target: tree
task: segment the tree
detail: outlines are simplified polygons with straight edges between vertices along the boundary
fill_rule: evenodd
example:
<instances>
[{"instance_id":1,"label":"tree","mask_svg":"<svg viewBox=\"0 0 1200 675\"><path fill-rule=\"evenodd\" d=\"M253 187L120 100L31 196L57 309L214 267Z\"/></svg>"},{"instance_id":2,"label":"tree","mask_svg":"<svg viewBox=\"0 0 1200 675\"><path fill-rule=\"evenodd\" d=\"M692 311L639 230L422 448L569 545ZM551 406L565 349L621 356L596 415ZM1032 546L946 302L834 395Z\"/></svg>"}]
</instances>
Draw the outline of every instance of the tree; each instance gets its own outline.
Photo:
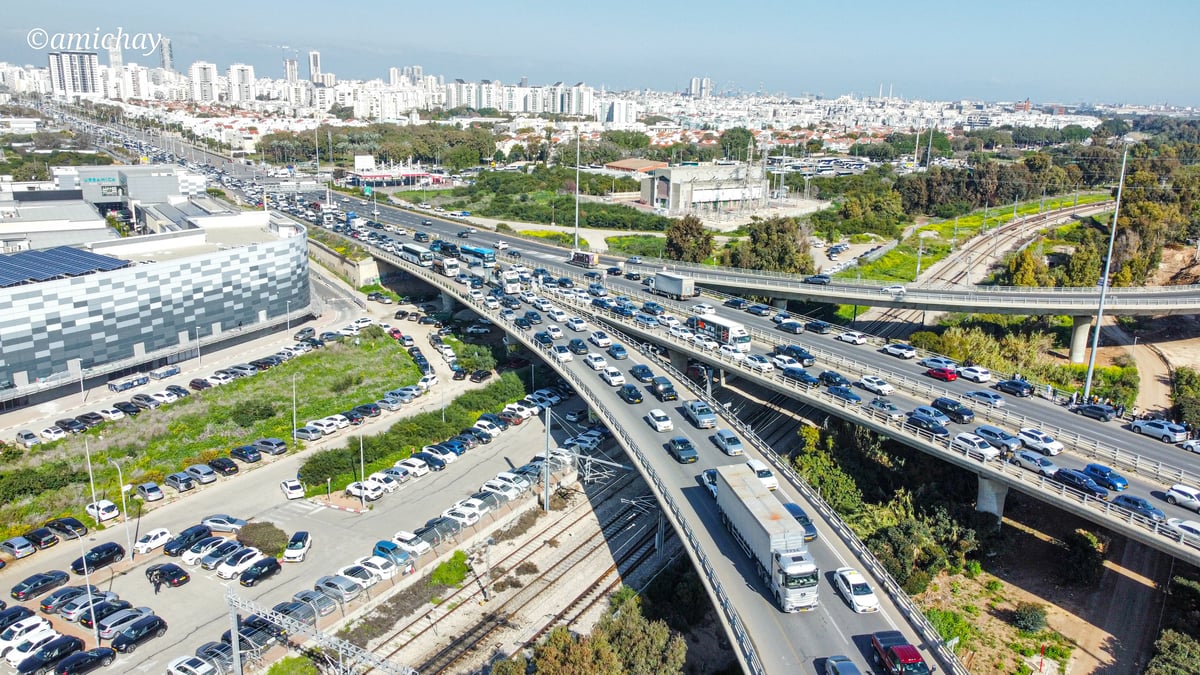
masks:
<instances>
[{"instance_id":1,"label":"tree","mask_svg":"<svg viewBox=\"0 0 1200 675\"><path fill-rule=\"evenodd\" d=\"M1187 675L1195 672L1197 663L1200 659L1200 642L1187 634L1174 630L1164 630L1154 644L1155 654L1147 666L1144 675Z\"/></svg>"},{"instance_id":2,"label":"tree","mask_svg":"<svg viewBox=\"0 0 1200 675\"><path fill-rule=\"evenodd\" d=\"M713 254L713 235L695 215L688 215L674 222L667 228L664 255L669 259L687 262L703 262Z\"/></svg>"},{"instance_id":3,"label":"tree","mask_svg":"<svg viewBox=\"0 0 1200 675\"><path fill-rule=\"evenodd\" d=\"M453 147L449 150L442 159L442 163L453 171L457 172L467 168L478 166L481 156L477 149L465 144Z\"/></svg>"},{"instance_id":4,"label":"tree","mask_svg":"<svg viewBox=\"0 0 1200 675\"><path fill-rule=\"evenodd\" d=\"M743 127L734 127L721 134L718 145L723 157L730 159L748 159L750 149L754 140L753 134L747 129Z\"/></svg>"},{"instance_id":5,"label":"tree","mask_svg":"<svg viewBox=\"0 0 1200 675\"><path fill-rule=\"evenodd\" d=\"M809 252L807 239L803 241L797 221L793 218L773 217L765 220L755 220L747 227L750 237L731 253L731 261L733 266L742 268L806 274L815 271L815 265Z\"/></svg>"},{"instance_id":6,"label":"tree","mask_svg":"<svg viewBox=\"0 0 1200 675\"><path fill-rule=\"evenodd\" d=\"M638 596L631 592L623 593L619 592L613 596L613 603L598 625L595 633L603 636L623 666L622 672L631 675L656 675L660 673L681 673L685 661L687 648L682 636L672 632L663 621L649 621L642 615Z\"/></svg>"},{"instance_id":7,"label":"tree","mask_svg":"<svg viewBox=\"0 0 1200 675\"><path fill-rule=\"evenodd\" d=\"M1010 259L1008 266L1009 277L1009 283L1014 286L1029 287L1051 286L1049 271L1043 258L1040 254L1033 251L1033 246L1025 248Z\"/></svg>"},{"instance_id":8,"label":"tree","mask_svg":"<svg viewBox=\"0 0 1200 675\"><path fill-rule=\"evenodd\" d=\"M1083 587L1095 586L1100 580L1104 571L1104 545L1096 535L1081 529L1068 534L1064 539L1066 554L1061 560L1060 574L1067 583Z\"/></svg>"},{"instance_id":9,"label":"tree","mask_svg":"<svg viewBox=\"0 0 1200 675\"><path fill-rule=\"evenodd\" d=\"M559 675L620 675L622 671L622 663L601 633L591 637L575 637L566 627L560 626L553 629L544 641L535 648L534 655L537 671Z\"/></svg>"},{"instance_id":10,"label":"tree","mask_svg":"<svg viewBox=\"0 0 1200 675\"><path fill-rule=\"evenodd\" d=\"M1045 628L1047 612L1044 605L1031 602L1020 602L1013 612L1013 625L1023 632L1028 633L1036 633Z\"/></svg>"},{"instance_id":11,"label":"tree","mask_svg":"<svg viewBox=\"0 0 1200 675\"><path fill-rule=\"evenodd\" d=\"M496 366L496 360L490 348L483 345L471 344L464 344L456 353L457 360L460 366L469 371L482 370L492 371Z\"/></svg>"}]
</instances>

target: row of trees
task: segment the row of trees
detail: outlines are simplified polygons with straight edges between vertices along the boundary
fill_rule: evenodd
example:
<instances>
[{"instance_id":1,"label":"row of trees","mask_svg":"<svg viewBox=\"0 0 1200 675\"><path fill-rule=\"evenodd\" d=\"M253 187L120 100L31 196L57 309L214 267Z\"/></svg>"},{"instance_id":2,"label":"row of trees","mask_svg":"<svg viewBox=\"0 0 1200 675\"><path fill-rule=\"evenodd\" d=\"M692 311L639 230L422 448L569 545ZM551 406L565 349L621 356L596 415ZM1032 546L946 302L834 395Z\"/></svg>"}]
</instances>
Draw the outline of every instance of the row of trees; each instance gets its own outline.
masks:
<instances>
[{"instance_id":1,"label":"row of trees","mask_svg":"<svg viewBox=\"0 0 1200 675\"><path fill-rule=\"evenodd\" d=\"M475 127L463 129L447 125L425 125L403 126L382 123L361 127L322 127L314 133L277 132L265 135L258 143L259 153L277 163L295 163L315 160L318 144L322 161L327 161L332 151L334 161L349 162L355 154L369 154L384 162L418 161L428 163L439 162L450 169L459 170L479 165L483 158L491 158L495 150L495 139L490 129Z\"/></svg>"}]
</instances>

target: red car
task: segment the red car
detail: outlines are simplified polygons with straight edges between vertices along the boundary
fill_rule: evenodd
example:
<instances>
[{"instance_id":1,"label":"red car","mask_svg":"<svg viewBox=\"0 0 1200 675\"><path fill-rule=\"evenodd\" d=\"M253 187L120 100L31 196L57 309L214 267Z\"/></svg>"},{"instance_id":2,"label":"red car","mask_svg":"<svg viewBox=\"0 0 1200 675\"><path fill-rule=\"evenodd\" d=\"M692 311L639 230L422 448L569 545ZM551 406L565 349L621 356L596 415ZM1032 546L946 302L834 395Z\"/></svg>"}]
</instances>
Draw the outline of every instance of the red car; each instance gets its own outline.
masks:
<instances>
[{"instance_id":1,"label":"red car","mask_svg":"<svg viewBox=\"0 0 1200 675\"><path fill-rule=\"evenodd\" d=\"M933 378L948 382L958 380L958 375L956 370L947 368L930 368L926 374Z\"/></svg>"}]
</instances>

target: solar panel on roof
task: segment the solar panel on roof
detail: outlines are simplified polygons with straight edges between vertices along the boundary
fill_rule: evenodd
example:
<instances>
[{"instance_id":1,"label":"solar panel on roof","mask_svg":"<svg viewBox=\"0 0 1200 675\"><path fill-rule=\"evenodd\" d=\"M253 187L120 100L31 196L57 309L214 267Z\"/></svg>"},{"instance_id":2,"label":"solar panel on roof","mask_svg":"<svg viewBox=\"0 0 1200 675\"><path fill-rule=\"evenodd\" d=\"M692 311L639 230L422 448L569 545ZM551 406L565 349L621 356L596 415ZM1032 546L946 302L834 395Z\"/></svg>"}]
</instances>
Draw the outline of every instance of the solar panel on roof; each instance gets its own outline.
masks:
<instances>
[{"instance_id":1,"label":"solar panel on roof","mask_svg":"<svg viewBox=\"0 0 1200 675\"><path fill-rule=\"evenodd\" d=\"M7 255L0 255L0 287L5 287L49 280L66 276L74 276L101 271L110 271L130 265L129 261L66 246L48 249L25 251Z\"/></svg>"}]
</instances>

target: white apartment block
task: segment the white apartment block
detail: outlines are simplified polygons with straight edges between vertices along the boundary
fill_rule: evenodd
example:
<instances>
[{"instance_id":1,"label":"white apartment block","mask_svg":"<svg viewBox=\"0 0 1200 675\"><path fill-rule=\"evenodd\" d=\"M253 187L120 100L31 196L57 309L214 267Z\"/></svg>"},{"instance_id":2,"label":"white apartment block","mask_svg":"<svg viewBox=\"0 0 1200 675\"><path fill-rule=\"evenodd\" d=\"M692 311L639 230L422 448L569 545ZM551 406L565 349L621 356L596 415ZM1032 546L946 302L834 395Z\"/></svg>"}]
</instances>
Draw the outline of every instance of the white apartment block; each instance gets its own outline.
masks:
<instances>
[{"instance_id":1,"label":"white apartment block","mask_svg":"<svg viewBox=\"0 0 1200 675\"><path fill-rule=\"evenodd\" d=\"M219 87L217 65L208 62L200 61L192 64L189 70L189 75L191 91L191 100L198 102L216 102L219 98Z\"/></svg>"},{"instance_id":2,"label":"white apartment block","mask_svg":"<svg viewBox=\"0 0 1200 675\"><path fill-rule=\"evenodd\" d=\"M48 53L50 79L53 95L57 98L98 98L103 94L99 77L97 53L61 51Z\"/></svg>"},{"instance_id":3,"label":"white apartment block","mask_svg":"<svg viewBox=\"0 0 1200 675\"><path fill-rule=\"evenodd\" d=\"M257 94L255 76L253 66L242 64L232 64L227 71L227 77L230 101L240 103L256 101Z\"/></svg>"}]
</instances>

